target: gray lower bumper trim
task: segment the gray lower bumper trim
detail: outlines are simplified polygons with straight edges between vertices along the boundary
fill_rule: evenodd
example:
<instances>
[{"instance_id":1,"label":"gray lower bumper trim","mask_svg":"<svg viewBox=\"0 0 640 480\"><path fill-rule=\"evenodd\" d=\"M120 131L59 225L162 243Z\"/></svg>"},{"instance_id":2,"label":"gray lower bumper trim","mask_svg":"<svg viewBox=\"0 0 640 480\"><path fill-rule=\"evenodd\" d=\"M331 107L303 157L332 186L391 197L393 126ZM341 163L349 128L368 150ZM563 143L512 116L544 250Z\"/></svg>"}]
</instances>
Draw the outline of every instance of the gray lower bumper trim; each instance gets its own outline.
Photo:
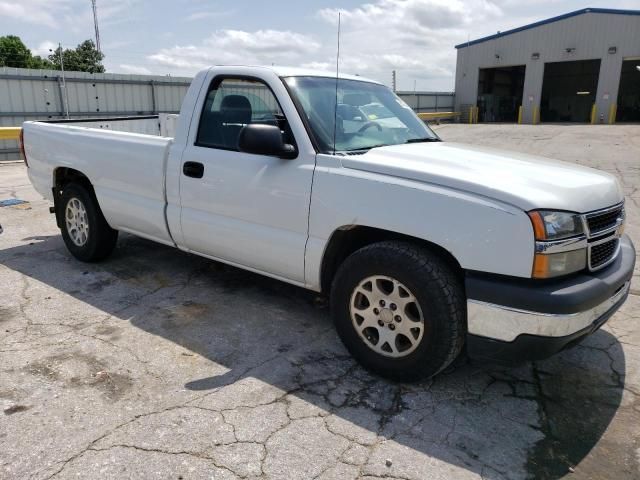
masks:
<instances>
[{"instance_id":1,"label":"gray lower bumper trim","mask_svg":"<svg viewBox=\"0 0 640 480\"><path fill-rule=\"evenodd\" d=\"M630 282L626 282L611 298L588 310L572 314L550 314L521 310L494 304L469 299L467 303L468 313L468 332L471 334L509 342L515 340L519 335L526 334L550 337L561 337L570 335L587 327L609 310L625 297L630 287Z\"/></svg>"}]
</instances>

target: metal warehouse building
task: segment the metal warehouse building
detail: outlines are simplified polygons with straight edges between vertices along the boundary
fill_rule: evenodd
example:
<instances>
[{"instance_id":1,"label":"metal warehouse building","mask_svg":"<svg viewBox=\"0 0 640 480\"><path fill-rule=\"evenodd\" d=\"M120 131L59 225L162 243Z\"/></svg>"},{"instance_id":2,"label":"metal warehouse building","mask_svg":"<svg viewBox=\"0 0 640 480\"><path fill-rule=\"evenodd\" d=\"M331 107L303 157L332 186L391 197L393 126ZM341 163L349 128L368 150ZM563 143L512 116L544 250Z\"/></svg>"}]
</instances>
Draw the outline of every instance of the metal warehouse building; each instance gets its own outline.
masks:
<instances>
[{"instance_id":1,"label":"metal warehouse building","mask_svg":"<svg viewBox=\"0 0 640 480\"><path fill-rule=\"evenodd\" d=\"M486 122L590 122L595 123L640 122L640 10L618 10L595 8L587 8L458 45L455 89L456 93L456 110L463 113L463 120Z\"/></svg>"}]
</instances>

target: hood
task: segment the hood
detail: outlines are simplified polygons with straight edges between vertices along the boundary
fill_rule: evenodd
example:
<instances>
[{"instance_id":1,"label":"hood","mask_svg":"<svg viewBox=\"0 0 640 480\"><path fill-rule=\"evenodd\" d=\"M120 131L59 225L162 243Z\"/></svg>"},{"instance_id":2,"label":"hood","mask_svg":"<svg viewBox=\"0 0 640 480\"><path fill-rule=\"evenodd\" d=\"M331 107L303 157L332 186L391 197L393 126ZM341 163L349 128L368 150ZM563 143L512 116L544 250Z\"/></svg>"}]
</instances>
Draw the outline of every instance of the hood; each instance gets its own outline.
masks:
<instances>
[{"instance_id":1,"label":"hood","mask_svg":"<svg viewBox=\"0 0 640 480\"><path fill-rule=\"evenodd\" d=\"M624 197L617 179L611 174L590 168L537 156L491 148L444 142L406 144L375 148L362 155L347 156L341 159L343 167L420 181L484 196L516 206L526 211L539 208L572 211L582 213L610 206L621 202Z\"/></svg>"}]
</instances>

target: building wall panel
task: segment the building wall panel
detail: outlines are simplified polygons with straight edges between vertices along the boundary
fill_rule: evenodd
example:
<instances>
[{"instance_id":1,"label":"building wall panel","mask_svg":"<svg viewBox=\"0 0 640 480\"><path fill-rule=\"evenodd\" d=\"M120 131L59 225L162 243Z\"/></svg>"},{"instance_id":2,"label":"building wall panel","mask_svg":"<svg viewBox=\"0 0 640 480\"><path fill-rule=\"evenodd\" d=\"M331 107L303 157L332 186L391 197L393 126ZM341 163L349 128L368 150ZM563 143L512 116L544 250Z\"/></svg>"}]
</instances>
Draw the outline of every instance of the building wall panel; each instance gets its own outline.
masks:
<instances>
[{"instance_id":1,"label":"building wall panel","mask_svg":"<svg viewBox=\"0 0 640 480\"><path fill-rule=\"evenodd\" d=\"M523 99L523 120L530 123L533 118L534 110L539 109L543 75L545 63L578 60L601 59L601 68L596 100L596 119L606 122L612 104L616 103L622 60L627 57L640 57L640 15L629 15L590 12L467 46L461 45L457 52L455 92L456 90L456 111L463 105L476 105L479 69L514 65L526 65ZM608 48L616 46L616 53L608 54ZM539 53L539 59L532 59L533 53Z\"/></svg>"}]
</instances>

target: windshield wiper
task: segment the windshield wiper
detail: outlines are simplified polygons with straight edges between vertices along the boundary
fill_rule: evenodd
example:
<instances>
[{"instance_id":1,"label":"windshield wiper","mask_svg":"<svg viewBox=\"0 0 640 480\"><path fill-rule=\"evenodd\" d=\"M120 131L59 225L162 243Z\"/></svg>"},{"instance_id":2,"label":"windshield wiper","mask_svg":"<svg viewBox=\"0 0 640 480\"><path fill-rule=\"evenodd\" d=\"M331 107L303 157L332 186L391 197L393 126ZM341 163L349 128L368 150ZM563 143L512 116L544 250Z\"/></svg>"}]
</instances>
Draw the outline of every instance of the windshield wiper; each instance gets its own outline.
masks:
<instances>
[{"instance_id":1,"label":"windshield wiper","mask_svg":"<svg viewBox=\"0 0 640 480\"><path fill-rule=\"evenodd\" d=\"M352 152L367 151L371 149L376 148L388 146L392 146L389 144L384 143L382 144L377 144L375 145L358 148L344 150L344 152Z\"/></svg>"},{"instance_id":2,"label":"windshield wiper","mask_svg":"<svg viewBox=\"0 0 640 480\"><path fill-rule=\"evenodd\" d=\"M442 141L438 138L432 137L427 137L425 138L417 138L409 139L404 143L408 144L413 143L434 142L438 142Z\"/></svg>"},{"instance_id":3,"label":"windshield wiper","mask_svg":"<svg viewBox=\"0 0 640 480\"><path fill-rule=\"evenodd\" d=\"M378 144L359 148L344 150L344 152L363 152L368 151L374 148L397 145L398 144L390 144L384 143L382 144ZM420 138L410 139L404 142L406 144L412 143L431 142L438 142L442 141L438 138L429 137L425 138Z\"/></svg>"}]
</instances>

